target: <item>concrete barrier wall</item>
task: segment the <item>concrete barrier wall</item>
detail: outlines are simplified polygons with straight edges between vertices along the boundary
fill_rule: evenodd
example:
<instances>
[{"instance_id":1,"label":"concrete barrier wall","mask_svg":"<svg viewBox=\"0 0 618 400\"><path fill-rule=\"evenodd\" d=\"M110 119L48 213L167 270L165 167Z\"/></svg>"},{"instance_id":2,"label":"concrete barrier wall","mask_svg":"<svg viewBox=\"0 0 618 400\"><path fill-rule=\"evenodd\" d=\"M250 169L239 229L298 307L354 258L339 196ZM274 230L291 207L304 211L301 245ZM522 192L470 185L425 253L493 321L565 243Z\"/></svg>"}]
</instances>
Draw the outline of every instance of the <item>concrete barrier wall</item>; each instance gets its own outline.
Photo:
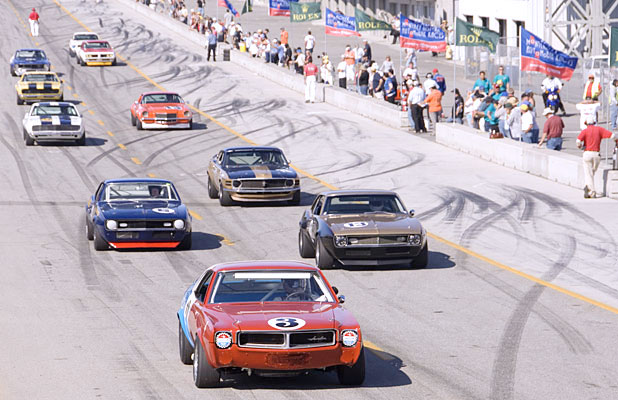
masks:
<instances>
[{"instance_id":1,"label":"concrete barrier wall","mask_svg":"<svg viewBox=\"0 0 618 400\"><path fill-rule=\"evenodd\" d=\"M437 125L436 142L444 145L498 164L552 180L560 183L578 188L584 188L584 178L582 157L537 147L536 145L518 142L510 139L489 139L489 134L463 125L440 123ZM595 185L598 192L602 192L605 188L604 177L608 174L599 170L595 176Z\"/></svg>"},{"instance_id":2,"label":"concrete barrier wall","mask_svg":"<svg viewBox=\"0 0 618 400\"><path fill-rule=\"evenodd\" d=\"M321 84L317 84L316 93L316 101L327 103L346 110L359 114L388 126L398 128L407 126L407 118L403 118L398 107L381 100L362 96L356 93L344 90L340 88ZM286 69L270 64L265 63L263 59L252 58L249 54L233 50L231 56L231 61L247 70L289 89L304 94L304 80L302 76ZM206 40L205 36L189 30L187 25L171 18L165 13L158 13L146 6L133 0L116 0L132 10L147 17L160 25L200 46L204 47ZM222 47L230 45L220 45L217 49L220 57Z\"/></svg>"}]
</instances>

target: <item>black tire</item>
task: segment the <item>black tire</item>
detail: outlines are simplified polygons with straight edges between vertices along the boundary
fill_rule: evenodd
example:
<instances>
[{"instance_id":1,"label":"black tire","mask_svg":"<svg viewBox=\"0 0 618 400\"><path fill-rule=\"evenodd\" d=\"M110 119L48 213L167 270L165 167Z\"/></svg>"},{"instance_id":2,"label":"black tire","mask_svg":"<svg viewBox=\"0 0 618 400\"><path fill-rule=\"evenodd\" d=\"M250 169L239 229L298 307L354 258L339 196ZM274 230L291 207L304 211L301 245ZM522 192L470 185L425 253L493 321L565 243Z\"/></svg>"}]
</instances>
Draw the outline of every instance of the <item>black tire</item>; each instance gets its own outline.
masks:
<instances>
[{"instance_id":1,"label":"black tire","mask_svg":"<svg viewBox=\"0 0 618 400\"><path fill-rule=\"evenodd\" d=\"M16 74L13 68L11 66L10 68L10 75L14 77L15 75L16 77Z\"/></svg>"},{"instance_id":2,"label":"black tire","mask_svg":"<svg viewBox=\"0 0 618 400\"><path fill-rule=\"evenodd\" d=\"M191 130L193 129L193 122L191 119L189 122L189 127L186 129Z\"/></svg>"},{"instance_id":3,"label":"black tire","mask_svg":"<svg viewBox=\"0 0 618 400\"><path fill-rule=\"evenodd\" d=\"M75 57L75 52L71 49L69 49L69 53L70 57Z\"/></svg>"},{"instance_id":4,"label":"black tire","mask_svg":"<svg viewBox=\"0 0 618 400\"><path fill-rule=\"evenodd\" d=\"M412 261L411 266L416 269L425 269L428 265L428 246L427 241L419 253Z\"/></svg>"},{"instance_id":5,"label":"black tire","mask_svg":"<svg viewBox=\"0 0 618 400\"><path fill-rule=\"evenodd\" d=\"M311 258L315 257L315 249L306 234L304 230L299 230L298 241L299 253L302 258Z\"/></svg>"},{"instance_id":6,"label":"black tire","mask_svg":"<svg viewBox=\"0 0 618 400\"><path fill-rule=\"evenodd\" d=\"M77 54L75 55L76 63L81 65L79 54L78 56Z\"/></svg>"},{"instance_id":7,"label":"black tire","mask_svg":"<svg viewBox=\"0 0 618 400\"><path fill-rule=\"evenodd\" d=\"M186 365L191 365L193 362L191 357L193 353L193 349L184 332L181 325L180 320L178 323L179 347L179 353L181 362Z\"/></svg>"},{"instance_id":8,"label":"black tire","mask_svg":"<svg viewBox=\"0 0 618 400\"><path fill-rule=\"evenodd\" d=\"M183 239L177 247L178 250L190 250L192 246L192 234L190 231Z\"/></svg>"},{"instance_id":9,"label":"black tire","mask_svg":"<svg viewBox=\"0 0 618 400\"><path fill-rule=\"evenodd\" d=\"M109 245L106 240L99 235L97 229L93 225L93 231L94 249L97 251L102 251L107 250L109 249Z\"/></svg>"},{"instance_id":10,"label":"black tire","mask_svg":"<svg viewBox=\"0 0 618 400\"><path fill-rule=\"evenodd\" d=\"M220 375L218 371L209 364L206 355L198 338L195 338L195 345L193 361L193 376L196 387L201 388L210 388L218 386L220 379Z\"/></svg>"},{"instance_id":11,"label":"black tire","mask_svg":"<svg viewBox=\"0 0 618 400\"><path fill-rule=\"evenodd\" d=\"M16 104L18 105L22 105L24 104L24 100L19 97L19 95L16 95Z\"/></svg>"},{"instance_id":12,"label":"black tire","mask_svg":"<svg viewBox=\"0 0 618 400\"><path fill-rule=\"evenodd\" d=\"M207 182L208 190L208 195L210 199L217 199L218 197L218 192L212 182L211 178L207 175L208 183Z\"/></svg>"},{"instance_id":13,"label":"black tire","mask_svg":"<svg viewBox=\"0 0 618 400\"><path fill-rule=\"evenodd\" d=\"M86 133L84 132L83 136L80 138L76 140L76 144L80 146L85 146L86 144Z\"/></svg>"},{"instance_id":14,"label":"black tire","mask_svg":"<svg viewBox=\"0 0 618 400\"><path fill-rule=\"evenodd\" d=\"M94 240L94 231L93 224L88 215L87 213L86 218L86 235L88 240L90 241Z\"/></svg>"},{"instance_id":15,"label":"black tire","mask_svg":"<svg viewBox=\"0 0 618 400\"><path fill-rule=\"evenodd\" d=\"M141 121L142 120L136 119L136 129L139 131L143 130L143 126Z\"/></svg>"},{"instance_id":16,"label":"black tire","mask_svg":"<svg viewBox=\"0 0 618 400\"><path fill-rule=\"evenodd\" d=\"M114 66L118 65L117 64L117 61L115 57L114 60L113 60L111 65Z\"/></svg>"},{"instance_id":17,"label":"black tire","mask_svg":"<svg viewBox=\"0 0 618 400\"><path fill-rule=\"evenodd\" d=\"M231 197L228 193L224 191L222 185L219 186L218 194L220 205L225 207L226 206L230 206L234 204L234 202Z\"/></svg>"},{"instance_id":18,"label":"black tire","mask_svg":"<svg viewBox=\"0 0 618 400\"><path fill-rule=\"evenodd\" d=\"M82 66L86 66L86 64L84 60L80 58L79 60L79 64Z\"/></svg>"},{"instance_id":19,"label":"black tire","mask_svg":"<svg viewBox=\"0 0 618 400\"><path fill-rule=\"evenodd\" d=\"M315 253L316 265L321 269L330 269L334 268L335 262L334 258L328 253L323 244L321 240L318 237L316 240L316 248Z\"/></svg>"},{"instance_id":20,"label":"black tire","mask_svg":"<svg viewBox=\"0 0 618 400\"><path fill-rule=\"evenodd\" d=\"M33 146L35 142L35 141L25 130L24 132L24 137L25 145L28 146Z\"/></svg>"},{"instance_id":21,"label":"black tire","mask_svg":"<svg viewBox=\"0 0 618 400\"><path fill-rule=\"evenodd\" d=\"M130 113L131 121L132 126L136 126L136 117L132 114L134 113Z\"/></svg>"},{"instance_id":22,"label":"black tire","mask_svg":"<svg viewBox=\"0 0 618 400\"><path fill-rule=\"evenodd\" d=\"M341 365L337 367L337 373L340 384L344 385L357 386L361 385L364 381L365 377L365 366L364 347L362 347L359 357L356 362L356 363L351 366Z\"/></svg>"},{"instance_id":23,"label":"black tire","mask_svg":"<svg viewBox=\"0 0 618 400\"><path fill-rule=\"evenodd\" d=\"M289 201L289 204L293 206L297 206L300 205L301 199L301 191L299 190L294 193L292 200Z\"/></svg>"}]
</instances>

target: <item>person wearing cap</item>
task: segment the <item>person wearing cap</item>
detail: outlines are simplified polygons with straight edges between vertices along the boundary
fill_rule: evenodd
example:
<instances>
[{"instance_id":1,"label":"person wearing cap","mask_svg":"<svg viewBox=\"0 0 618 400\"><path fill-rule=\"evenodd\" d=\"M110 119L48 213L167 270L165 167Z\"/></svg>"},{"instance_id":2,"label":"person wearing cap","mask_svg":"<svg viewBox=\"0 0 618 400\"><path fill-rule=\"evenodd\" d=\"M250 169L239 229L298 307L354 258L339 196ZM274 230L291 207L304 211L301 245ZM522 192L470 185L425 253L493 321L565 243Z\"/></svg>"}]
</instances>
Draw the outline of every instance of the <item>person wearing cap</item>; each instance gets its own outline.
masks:
<instances>
[{"instance_id":1,"label":"person wearing cap","mask_svg":"<svg viewBox=\"0 0 618 400\"><path fill-rule=\"evenodd\" d=\"M564 123L559 116L554 114L554 111L548 107L544 109L543 114L547 119L544 124L542 137L539 142L539 149L543 144L546 138L547 139L547 143L546 147L551 150L555 150L560 151L562 147L563 141L562 136L564 127Z\"/></svg>"},{"instance_id":2,"label":"person wearing cap","mask_svg":"<svg viewBox=\"0 0 618 400\"><path fill-rule=\"evenodd\" d=\"M479 90L486 94L488 94L491 88L491 84L487 78L486 80L486 76L485 71L480 71L479 76L479 77L475 82L473 86L473 91Z\"/></svg>"},{"instance_id":3,"label":"person wearing cap","mask_svg":"<svg viewBox=\"0 0 618 400\"><path fill-rule=\"evenodd\" d=\"M585 85L583 95L583 100L591 100L596 101L601 93L602 92L602 88L599 82L595 78L594 74L590 73L588 77L588 80Z\"/></svg>"},{"instance_id":4,"label":"person wearing cap","mask_svg":"<svg viewBox=\"0 0 618 400\"><path fill-rule=\"evenodd\" d=\"M35 8L32 8L31 12L29 15L29 22L31 31L31 35L34 37L38 37L39 35L39 19L40 17Z\"/></svg>"},{"instance_id":5,"label":"person wearing cap","mask_svg":"<svg viewBox=\"0 0 618 400\"><path fill-rule=\"evenodd\" d=\"M212 28L208 31L207 40L207 61L210 61L211 53L213 58L213 62L216 62L216 55L217 37L216 32L214 28Z\"/></svg>"},{"instance_id":6,"label":"person wearing cap","mask_svg":"<svg viewBox=\"0 0 618 400\"><path fill-rule=\"evenodd\" d=\"M526 143L536 143L534 136L534 131L536 130L538 136L538 125L536 125L536 122L530 107L529 103L525 102L520 106L521 112L521 121L522 141Z\"/></svg>"},{"instance_id":7,"label":"person wearing cap","mask_svg":"<svg viewBox=\"0 0 618 400\"><path fill-rule=\"evenodd\" d=\"M304 74L304 66L307 58L299 46L296 50L296 57L295 61L296 67L295 65L296 72L300 74Z\"/></svg>"},{"instance_id":8,"label":"person wearing cap","mask_svg":"<svg viewBox=\"0 0 618 400\"><path fill-rule=\"evenodd\" d=\"M345 56L343 53L341 56L341 60L338 65L337 67L337 71L339 82L339 87L346 89L347 85L346 70L347 72L347 64L345 60Z\"/></svg>"},{"instance_id":9,"label":"person wearing cap","mask_svg":"<svg viewBox=\"0 0 618 400\"><path fill-rule=\"evenodd\" d=\"M370 92L373 97L377 97L377 94L382 90L383 86L384 80L382 76L383 73L379 71L376 64L375 63L371 66L370 70L372 74L371 83L371 87Z\"/></svg>"},{"instance_id":10,"label":"person wearing cap","mask_svg":"<svg viewBox=\"0 0 618 400\"><path fill-rule=\"evenodd\" d=\"M504 66L500 65L498 69L498 74L494 77L493 82L494 86L499 80L500 82L500 92L508 90L510 86L510 77L504 73Z\"/></svg>"},{"instance_id":11,"label":"person wearing cap","mask_svg":"<svg viewBox=\"0 0 618 400\"><path fill-rule=\"evenodd\" d=\"M425 81L423 83L423 87L427 96L428 95L430 94L432 88L438 88L438 84L437 83L433 78L433 74L432 73L428 73L427 72Z\"/></svg>"},{"instance_id":12,"label":"person wearing cap","mask_svg":"<svg viewBox=\"0 0 618 400\"><path fill-rule=\"evenodd\" d=\"M312 61L312 57L308 55L306 62L304 66L305 96L305 103L314 103L315 101L316 87L318 68Z\"/></svg>"},{"instance_id":13,"label":"person wearing cap","mask_svg":"<svg viewBox=\"0 0 618 400\"><path fill-rule=\"evenodd\" d=\"M512 103L507 101L504 106L507 114L506 116L505 131L510 138L517 141L521 140L522 134L521 113L521 109Z\"/></svg>"},{"instance_id":14,"label":"person wearing cap","mask_svg":"<svg viewBox=\"0 0 618 400\"><path fill-rule=\"evenodd\" d=\"M440 91L443 96L446 91L446 82L444 76L440 74L437 68L434 68L432 72L433 78L437 85L438 90Z\"/></svg>"},{"instance_id":15,"label":"person wearing cap","mask_svg":"<svg viewBox=\"0 0 618 400\"><path fill-rule=\"evenodd\" d=\"M548 95L550 91L555 90L558 97L558 108L562 111L563 115L566 115L565 109L560 97L560 91L562 88L562 82L556 77L550 75L546 75L546 78L542 82L541 86L543 90L542 97L544 102L544 106L548 108Z\"/></svg>"},{"instance_id":16,"label":"person wearing cap","mask_svg":"<svg viewBox=\"0 0 618 400\"><path fill-rule=\"evenodd\" d=\"M414 129L416 133L427 132L424 122L423 114L423 110L425 97L425 92L422 87L420 81L414 81L414 88L410 92L408 96L408 103L410 111L414 124Z\"/></svg>"},{"instance_id":17,"label":"person wearing cap","mask_svg":"<svg viewBox=\"0 0 618 400\"><path fill-rule=\"evenodd\" d=\"M614 139L618 147L618 138L610 131L596 125L596 121L592 116L588 116L585 122L586 126L577 137L576 143L578 148L584 149L583 158L584 175L585 181L584 194L584 198L596 198L596 192L594 180L594 176L599 166L601 158L600 155L600 147L602 139Z\"/></svg>"}]
</instances>

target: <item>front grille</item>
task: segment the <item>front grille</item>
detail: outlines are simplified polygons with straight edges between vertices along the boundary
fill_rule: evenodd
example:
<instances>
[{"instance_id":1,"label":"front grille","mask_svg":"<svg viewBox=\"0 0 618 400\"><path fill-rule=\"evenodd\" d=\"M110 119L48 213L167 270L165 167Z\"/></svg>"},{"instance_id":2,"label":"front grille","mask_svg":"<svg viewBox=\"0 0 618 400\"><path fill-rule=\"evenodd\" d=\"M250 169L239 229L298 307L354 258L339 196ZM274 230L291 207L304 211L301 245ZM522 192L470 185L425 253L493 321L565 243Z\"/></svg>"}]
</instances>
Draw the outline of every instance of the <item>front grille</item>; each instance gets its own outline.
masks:
<instances>
[{"instance_id":1,"label":"front grille","mask_svg":"<svg viewBox=\"0 0 618 400\"><path fill-rule=\"evenodd\" d=\"M59 89L43 88L45 89L23 89L22 92L24 94L55 94L59 93Z\"/></svg>"},{"instance_id":2,"label":"front grille","mask_svg":"<svg viewBox=\"0 0 618 400\"><path fill-rule=\"evenodd\" d=\"M286 179L253 179L251 180L241 180L241 188L250 189L275 188L281 188L286 187L285 184Z\"/></svg>"},{"instance_id":3,"label":"front grille","mask_svg":"<svg viewBox=\"0 0 618 400\"><path fill-rule=\"evenodd\" d=\"M335 330L317 330L313 331L285 332L239 332L237 338L237 343L239 347L259 348L306 348L331 346L335 344L337 336Z\"/></svg>"},{"instance_id":4,"label":"front grille","mask_svg":"<svg viewBox=\"0 0 618 400\"><path fill-rule=\"evenodd\" d=\"M177 117L178 116L174 113L156 113L155 116L156 119L171 119L175 120Z\"/></svg>"},{"instance_id":5,"label":"front grille","mask_svg":"<svg viewBox=\"0 0 618 400\"><path fill-rule=\"evenodd\" d=\"M373 246L380 245L408 245L408 235L386 235L384 236L348 236L348 244L351 246L358 246L369 245Z\"/></svg>"},{"instance_id":6,"label":"front grille","mask_svg":"<svg viewBox=\"0 0 618 400\"><path fill-rule=\"evenodd\" d=\"M18 64L18 68L23 68L32 70L37 69L45 69L46 66L42 64Z\"/></svg>"},{"instance_id":7,"label":"front grille","mask_svg":"<svg viewBox=\"0 0 618 400\"><path fill-rule=\"evenodd\" d=\"M119 230L146 229L173 229L173 220L119 220L117 221ZM165 226L166 222L170 226Z\"/></svg>"},{"instance_id":8,"label":"front grille","mask_svg":"<svg viewBox=\"0 0 618 400\"><path fill-rule=\"evenodd\" d=\"M71 125L63 124L61 125L41 125L33 126L32 129L34 131L79 131L81 126L77 125Z\"/></svg>"}]
</instances>

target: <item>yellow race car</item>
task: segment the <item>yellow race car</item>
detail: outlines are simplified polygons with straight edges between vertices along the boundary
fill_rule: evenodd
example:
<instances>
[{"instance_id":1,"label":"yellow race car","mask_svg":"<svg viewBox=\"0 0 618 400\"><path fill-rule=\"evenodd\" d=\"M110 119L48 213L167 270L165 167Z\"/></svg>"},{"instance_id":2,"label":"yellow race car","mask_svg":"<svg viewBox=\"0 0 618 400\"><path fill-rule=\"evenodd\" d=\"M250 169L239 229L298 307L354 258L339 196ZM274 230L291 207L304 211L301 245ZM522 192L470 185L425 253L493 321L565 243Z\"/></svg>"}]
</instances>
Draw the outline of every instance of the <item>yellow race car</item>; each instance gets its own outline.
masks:
<instances>
[{"instance_id":1,"label":"yellow race car","mask_svg":"<svg viewBox=\"0 0 618 400\"><path fill-rule=\"evenodd\" d=\"M27 102L34 102L42 100L52 101L54 100L59 101L63 101L63 81L53 72L25 72L15 86L17 95L17 104L21 105Z\"/></svg>"}]
</instances>

